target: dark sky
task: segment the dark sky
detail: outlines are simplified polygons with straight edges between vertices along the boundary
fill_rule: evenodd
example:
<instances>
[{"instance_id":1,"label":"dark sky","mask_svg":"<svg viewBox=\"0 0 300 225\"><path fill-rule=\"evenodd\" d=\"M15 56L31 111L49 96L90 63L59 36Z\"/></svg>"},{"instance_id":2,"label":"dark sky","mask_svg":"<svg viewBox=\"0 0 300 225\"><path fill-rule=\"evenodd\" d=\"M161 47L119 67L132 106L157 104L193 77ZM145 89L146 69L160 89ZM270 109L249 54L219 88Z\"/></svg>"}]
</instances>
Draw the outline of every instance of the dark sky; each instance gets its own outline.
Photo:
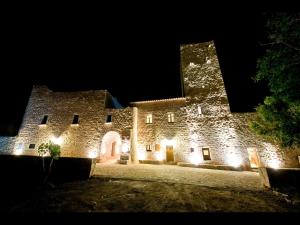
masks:
<instances>
[{"instance_id":1,"label":"dark sky","mask_svg":"<svg viewBox=\"0 0 300 225\"><path fill-rule=\"evenodd\" d=\"M46 84L51 89L64 91L98 89L108 89L124 106L128 102L138 100L168 98L181 96L180 84L179 49L179 44L215 40L216 46L229 99L231 110L235 112L252 111L265 94L265 87L254 84L251 78L255 73L256 63L257 58L261 53L258 43L261 33L262 20L259 13L247 12L230 13L208 12L204 10L190 13L183 10L179 13L171 13L151 11L147 12L111 12L85 16L78 14L76 18L71 16L45 15L20 17L10 16L2 29L1 56L2 60L0 91L1 105L0 134L15 134L21 122L30 92L33 84Z\"/></svg>"}]
</instances>

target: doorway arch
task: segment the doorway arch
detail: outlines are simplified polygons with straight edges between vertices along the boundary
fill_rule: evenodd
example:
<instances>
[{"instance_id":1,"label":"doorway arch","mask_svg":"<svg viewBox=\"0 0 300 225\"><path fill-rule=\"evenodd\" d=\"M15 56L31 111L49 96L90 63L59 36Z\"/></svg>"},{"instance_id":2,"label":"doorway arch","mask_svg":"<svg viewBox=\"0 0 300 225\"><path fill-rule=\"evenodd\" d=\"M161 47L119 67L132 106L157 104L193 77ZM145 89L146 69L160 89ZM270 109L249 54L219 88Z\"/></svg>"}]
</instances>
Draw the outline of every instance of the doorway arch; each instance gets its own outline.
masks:
<instances>
[{"instance_id":1,"label":"doorway arch","mask_svg":"<svg viewBox=\"0 0 300 225\"><path fill-rule=\"evenodd\" d=\"M120 155L121 151L121 147L122 143L121 137L119 133L114 131L109 131L103 136L101 144L100 157L100 162L104 162L112 160L114 161L118 159Z\"/></svg>"}]
</instances>

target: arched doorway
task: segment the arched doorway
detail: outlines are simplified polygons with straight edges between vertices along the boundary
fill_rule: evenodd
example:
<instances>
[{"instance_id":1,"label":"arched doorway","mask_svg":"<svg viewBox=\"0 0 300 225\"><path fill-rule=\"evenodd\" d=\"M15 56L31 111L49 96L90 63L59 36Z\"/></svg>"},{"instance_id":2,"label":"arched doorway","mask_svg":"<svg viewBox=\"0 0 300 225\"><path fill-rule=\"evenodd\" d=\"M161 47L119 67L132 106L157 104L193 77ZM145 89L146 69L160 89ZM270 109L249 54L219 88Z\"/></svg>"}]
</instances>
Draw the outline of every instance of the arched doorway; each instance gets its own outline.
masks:
<instances>
[{"instance_id":1,"label":"arched doorway","mask_svg":"<svg viewBox=\"0 0 300 225\"><path fill-rule=\"evenodd\" d=\"M115 161L120 158L119 157L121 152L121 147L122 143L120 134L114 131L108 131L103 137L101 145L100 158L100 162L113 161Z\"/></svg>"}]
</instances>

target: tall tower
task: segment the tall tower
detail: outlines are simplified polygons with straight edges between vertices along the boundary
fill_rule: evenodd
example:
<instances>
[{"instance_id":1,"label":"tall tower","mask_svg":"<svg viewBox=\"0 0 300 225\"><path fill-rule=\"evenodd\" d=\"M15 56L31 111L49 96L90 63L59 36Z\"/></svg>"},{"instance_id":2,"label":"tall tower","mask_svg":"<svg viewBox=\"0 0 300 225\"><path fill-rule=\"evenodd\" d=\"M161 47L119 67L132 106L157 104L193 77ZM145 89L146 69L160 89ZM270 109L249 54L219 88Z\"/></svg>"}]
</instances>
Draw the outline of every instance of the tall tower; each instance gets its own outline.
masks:
<instances>
[{"instance_id":1,"label":"tall tower","mask_svg":"<svg viewBox=\"0 0 300 225\"><path fill-rule=\"evenodd\" d=\"M229 112L229 105L225 88L214 43L211 41L202 43L182 45L180 49L181 53L181 75L183 92L191 104L196 104L200 106L202 111L207 115L217 115L220 113Z\"/></svg>"}]
</instances>

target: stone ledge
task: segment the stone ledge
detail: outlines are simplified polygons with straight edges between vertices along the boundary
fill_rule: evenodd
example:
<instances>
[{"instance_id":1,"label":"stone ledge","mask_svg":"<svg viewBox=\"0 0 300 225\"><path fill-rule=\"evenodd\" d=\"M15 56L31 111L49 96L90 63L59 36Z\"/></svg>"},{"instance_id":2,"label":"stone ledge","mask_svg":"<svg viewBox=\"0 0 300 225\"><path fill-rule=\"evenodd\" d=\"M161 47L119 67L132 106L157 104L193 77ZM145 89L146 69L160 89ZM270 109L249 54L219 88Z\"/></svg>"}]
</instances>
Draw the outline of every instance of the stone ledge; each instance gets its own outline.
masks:
<instances>
[{"instance_id":1,"label":"stone ledge","mask_svg":"<svg viewBox=\"0 0 300 225\"><path fill-rule=\"evenodd\" d=\"M242 167L240 166L241 167L236 167L225 165L220 165L204 164L199 164L197 165L189 163L182 162L178 162L177 165L179 166L188 167L199 168L212 169L223 170L240 171L244 171Z\"/></svg>"},{"instance_id":2,"label":"stone ledge","mask_svg":"<svg viewBox=\"0 0 300 225\"><path fill-rule=\"evenodd\" d=\"M139 163L146 164L158 164L156 165L164 164L164 162L163 161L153 160L139 160Z\"/></svg>"}]
</instances>

